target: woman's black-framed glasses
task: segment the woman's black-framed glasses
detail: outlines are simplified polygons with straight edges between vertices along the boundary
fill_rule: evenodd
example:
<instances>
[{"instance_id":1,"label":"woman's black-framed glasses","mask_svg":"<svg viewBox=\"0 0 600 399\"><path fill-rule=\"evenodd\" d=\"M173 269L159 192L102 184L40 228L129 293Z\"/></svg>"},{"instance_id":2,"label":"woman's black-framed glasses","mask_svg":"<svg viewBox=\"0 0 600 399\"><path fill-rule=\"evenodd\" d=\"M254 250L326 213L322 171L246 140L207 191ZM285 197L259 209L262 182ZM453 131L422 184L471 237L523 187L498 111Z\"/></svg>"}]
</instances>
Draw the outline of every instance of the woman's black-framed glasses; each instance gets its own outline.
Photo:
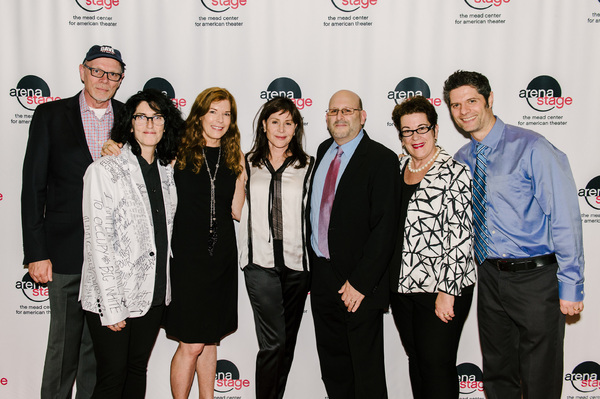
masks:
<instances>
[{"instance_id":1,"label":"woman's black-framed glasses","mask_svg":"<svg viewBox=\"0 0 600 399\"><path fill-rule=\"evenodd\" d=\"M157 115L152 116L148 116L143 114L137 114L133 115L133 117L134 122L138 125L145 125L150 121L152 121L155 126L160 126L164 125L165 121L164 116L159 114Z\"/></svg>"},{"instance_id":2,"label":"woman's black-framed glasses","mask_svg":"<svg viewBox=\"0 0 600 399\"><path fill-rule=\"evenodd\" d=\"M422 126L412 130L409 129L401 130L400 133L402 137L410 137L415 133L417 133L421 135L428 133L435 125L431 125L429 126Z\"/></svg>"}]
</instances>

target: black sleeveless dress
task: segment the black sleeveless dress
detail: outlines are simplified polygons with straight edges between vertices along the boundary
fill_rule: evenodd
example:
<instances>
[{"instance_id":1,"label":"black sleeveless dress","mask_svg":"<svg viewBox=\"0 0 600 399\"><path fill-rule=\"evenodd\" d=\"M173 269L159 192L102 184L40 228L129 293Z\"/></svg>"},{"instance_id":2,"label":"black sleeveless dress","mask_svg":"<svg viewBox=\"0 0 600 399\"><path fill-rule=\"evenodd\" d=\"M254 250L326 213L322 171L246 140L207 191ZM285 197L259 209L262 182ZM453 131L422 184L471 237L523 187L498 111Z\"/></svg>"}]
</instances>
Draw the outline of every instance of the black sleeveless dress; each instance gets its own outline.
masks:
<instances>
[{"instance_id":1,"label":"black sleeveless dress","mask_svg":"<svg viewBox=\"0 0 600 399\"><path fill-rule=\"evenodd\" d=\"M174 176L178 195L178 203L174 223L172 242L171 276L172 300L168 308L166 326L167 334L185 343L217 343L224 337L237 329L237 281L238 277L236 241L231 209L237 176L226 165L222 153L215 183L217 238L212 257L208 250L211 194L209 177L205 163L199 173L195 175L191 162L187 162L185 170L181 170L176 167ZM219 152L219 148L205 147L206 161L213 177Z\"/></svg>"}]
</instances>

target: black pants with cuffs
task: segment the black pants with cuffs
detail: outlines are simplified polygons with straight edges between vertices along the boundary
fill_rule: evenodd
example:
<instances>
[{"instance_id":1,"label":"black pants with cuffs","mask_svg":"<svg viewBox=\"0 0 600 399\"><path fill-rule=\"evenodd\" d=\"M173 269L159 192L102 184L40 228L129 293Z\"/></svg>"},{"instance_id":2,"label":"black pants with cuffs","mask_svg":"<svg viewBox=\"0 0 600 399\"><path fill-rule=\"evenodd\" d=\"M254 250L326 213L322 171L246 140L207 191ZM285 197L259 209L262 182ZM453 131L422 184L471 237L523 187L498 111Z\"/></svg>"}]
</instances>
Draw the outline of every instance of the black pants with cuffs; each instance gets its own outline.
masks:
<instances>
[{"instance_id":1,"label":"black pants with cuffs","mask_svg":"<svg viewBox=\"0 0 600 399\"><path fill-rule=\"evenodd\" d=\"M455 317L446 324L435 315L435 303L438 293L419 293L409 294L391 293L390 300L394 321L399 332L402 343L408 357L410 381L414 399L459 399L459 388L456 364L458 347L462 330L471 306L474 289L474 285L463 288L461 296L455 296L454 309Z\"/></svg>"},{"instance_id":2,"label":"black pants with cuffs","mask_svg":"<svg viewBox=\"0 0 600 399\"><path fill-rule=\"evenodd\" d=\"M557 399L561 397L563 374L563 344L565 328L565 318L560 309L556 263L520 271L500 271L496 265L486 259L479 268L478 303L479 332L483 357L483 372L484 386L488 399Z\"/></svg>"},{"instance_id":3,"label":"black pants with cuffs","mask_svg":"<svg viewBox=\"0 0 600 399\"><path fill-rule=\"evenodd\" d=\"M264 268L258 265L250 264L244 267L245 282L254 315L255 326L259 347L256 362L256 399L282 399L291 367L300 324L303 314L309 287L309 271L298 271L287 268L283 263L283 251L281 241L275 239L275 268Z\"/></svg>"},{"instance_id":4,"label":"black pants with cuffs","mask_svg":"<svg viewBox=\"0 0 600 399\"><path fill-rule=\"evenodd\" d=\"M369 297L365 298L356 312L348 312L338 292L345 281L336 275L330 262L324 258L314 257L311 267L312 282L310 299L315 329L315 335L322 377L329 399L388 399L385 375L383 337L383 317L384 309L369 305Z\"/></svg>"},{"instance_id":5,"label":"black pants with cuffs","mask_svg":"<svg viewBox=\"0 0 600 399\"><path fill-rule=\"evenodd\" d=\"M148 362L159 331L165 307L161 305L150 308L147 314L141 317L131 318L126 318L126 326L120 331L116 332L101 324L99 315L95 313L85 312L93 342L97 363L97 380L92 399L144 399L146 390L146 378Z\"/></svg>"}]
</instances>

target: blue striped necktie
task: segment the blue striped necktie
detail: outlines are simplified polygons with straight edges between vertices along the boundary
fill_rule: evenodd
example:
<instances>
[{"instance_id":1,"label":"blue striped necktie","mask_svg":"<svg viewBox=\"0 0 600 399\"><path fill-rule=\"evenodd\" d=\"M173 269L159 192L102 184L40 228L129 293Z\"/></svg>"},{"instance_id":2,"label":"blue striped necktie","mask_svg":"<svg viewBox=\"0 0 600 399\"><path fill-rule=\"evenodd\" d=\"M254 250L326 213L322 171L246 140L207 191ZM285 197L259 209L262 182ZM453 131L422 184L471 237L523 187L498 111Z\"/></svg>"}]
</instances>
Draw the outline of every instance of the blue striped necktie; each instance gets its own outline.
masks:
<instances>
[{"instance_id":1,"label":"blue striped necktie","mask_svg":"<svg viewBox=\"0 0 600 399\"><path fill-rule=\"evenodd\" d=\"M480 265L487 258L490 239L486 218L487 214L487 160L486 155L488 147L478 142L476 149L477 154L473 188L473 206L474 244L475 258Z\"/></svg>"}]
</instances>

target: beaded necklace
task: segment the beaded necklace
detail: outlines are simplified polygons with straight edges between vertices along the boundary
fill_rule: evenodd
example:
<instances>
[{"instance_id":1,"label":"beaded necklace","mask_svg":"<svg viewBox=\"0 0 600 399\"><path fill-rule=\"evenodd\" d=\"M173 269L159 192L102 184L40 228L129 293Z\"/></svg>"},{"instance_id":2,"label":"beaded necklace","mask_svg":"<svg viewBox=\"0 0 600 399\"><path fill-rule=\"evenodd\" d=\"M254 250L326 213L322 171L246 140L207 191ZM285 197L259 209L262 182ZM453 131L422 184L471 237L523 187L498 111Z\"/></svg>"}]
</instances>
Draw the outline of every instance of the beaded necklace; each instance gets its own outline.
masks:
<instances>
[{"instance_id":1,"label":"beaded necklace","mask_svg":"<svg viewBox=\"0 0 600 399\"><path fill-rule=\"evenodd\" d=\"M414 163L414 159L411 157L408 162L407 167L409 171L413 173L417 173L425 169L436 159L440 152L440 147L437 147L437 149L435 153L422 167L415 169L411 168L411 163L415 164Z\"/></svg>"},{"instance_id":2,"label":"beaded necklace","mask_svg":"<svg viewBox=\"0 0 600 399\"><path fill-rule=\"evenodd\" d=\"M216 164L215 169L214 175L212 175L204 149L202 147L202 152L209 177L210 183L211 200L210 201L210 220L208 242L208 251L210 256L213 255L217 240L217 231L216 208L215 184L217 173L218 173L221 155L221 147L219 147L219 152Z\"/></svg>"}]
</instances>

